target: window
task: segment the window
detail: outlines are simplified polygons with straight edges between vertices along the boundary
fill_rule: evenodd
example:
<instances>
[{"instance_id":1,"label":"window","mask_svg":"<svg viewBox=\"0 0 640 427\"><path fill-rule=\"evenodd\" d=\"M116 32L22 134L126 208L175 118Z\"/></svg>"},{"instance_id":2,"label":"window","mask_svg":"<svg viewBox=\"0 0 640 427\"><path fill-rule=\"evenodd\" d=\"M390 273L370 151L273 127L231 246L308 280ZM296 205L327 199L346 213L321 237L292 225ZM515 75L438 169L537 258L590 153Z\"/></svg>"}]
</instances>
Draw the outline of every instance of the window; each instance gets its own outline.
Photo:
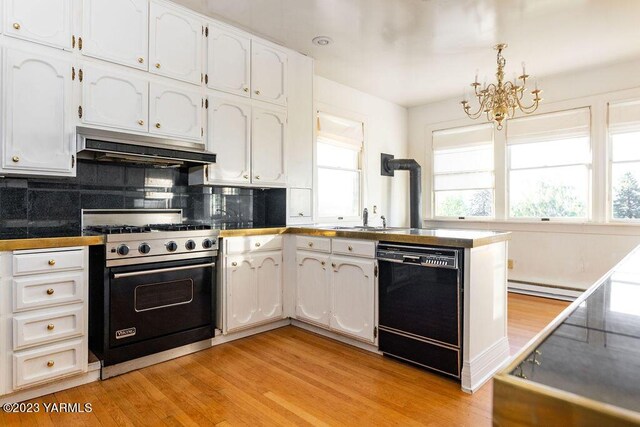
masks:
<instances>
[{"instance_id":1,"label":"window","mask_svg":"<svg viewBox=\"0 0 640 427\"><path fill-rule=\"evenodd\" d=\"M318 174L318 216L325 221L334 221L340 219L356 219L360 217L361 197L361 155L363 143L363 123L319 112L318 117L317 160Z\"/></svg>"},{"instance_id":2,"label":"window","mask_svg":"<svg viewBox=\"0 0 640 427\"><path fill-rule=\"evenodd\" d=\"M609 138L611 146L610 157L610 192L611 196L610 213L612 220L635 220L640 219L640 100L609 104Z\"/></svg>"},{"instance_id":3,"label":"window","mask_svg":"<svg viewBox=\"0 0 640 427\"><path fill-rule=\"evenodd\" d=\"M433 145L433 177L434 199L434 213L436 217L494 217L494 161L493 124L484 124L479 126L469 126L444 130L434 131L432 135Z\"/></svg>"},{"instance_id":4,"label":"window","mask_svg":"<svg viewBox=\"0 0 640 427\"><path fill-rule=\"evenodd\" d=\"M509 216L513 218L535 218L539 219L564 218L580 218L584 219L588 217L591 161L590 130L590 108L582 108L572 110L512 119L507 123L508 187Z\"/></svg>"}]
</instances>

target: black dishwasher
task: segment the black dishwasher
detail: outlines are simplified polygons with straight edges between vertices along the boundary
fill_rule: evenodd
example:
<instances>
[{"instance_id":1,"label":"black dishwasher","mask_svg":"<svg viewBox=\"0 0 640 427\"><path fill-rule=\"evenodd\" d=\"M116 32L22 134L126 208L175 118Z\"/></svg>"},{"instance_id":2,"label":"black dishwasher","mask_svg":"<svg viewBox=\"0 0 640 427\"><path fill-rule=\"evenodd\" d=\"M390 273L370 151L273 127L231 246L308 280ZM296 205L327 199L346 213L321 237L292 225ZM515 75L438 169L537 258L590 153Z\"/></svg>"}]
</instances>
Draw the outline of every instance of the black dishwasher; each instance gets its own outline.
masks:
<instances>
[{"instance_id":1,"label":"black dishwasher","mask_svg":"<svg viewBox=\"0 0 640 427\"><path fill-rule=\"evenodd\" d=\"M462 341L462 262L463 250L457 249L386 243L379 243L377 251L379 266L379 350L386 354L460 379Z\"/></svg>"}]
</instances>

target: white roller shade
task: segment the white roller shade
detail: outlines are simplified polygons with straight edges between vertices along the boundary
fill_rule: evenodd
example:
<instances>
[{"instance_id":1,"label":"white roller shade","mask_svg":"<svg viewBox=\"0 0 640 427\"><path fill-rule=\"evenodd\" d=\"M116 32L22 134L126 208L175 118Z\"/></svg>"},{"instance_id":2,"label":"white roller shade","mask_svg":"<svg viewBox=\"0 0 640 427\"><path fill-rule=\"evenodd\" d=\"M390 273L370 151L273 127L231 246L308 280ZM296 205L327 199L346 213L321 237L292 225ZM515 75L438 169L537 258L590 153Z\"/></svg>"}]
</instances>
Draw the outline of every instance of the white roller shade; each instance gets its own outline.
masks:
<instances>
[{"instance_id":1,"label":"white roller shade","mask_svg":"<svg viewBox=\"0 0 640 427\"><path fill-rule=\"evenodd\" d=\"M622 133L640 131L640 100L635 100L609 104L608 117L609 133Z\"/></svg>"},{"instance_id":2,"label":"white roller shade","mask_svg":"<svg viewBox=\"0 0 640 427\"><path fill-rule=\"evenodd\" d=\"M318 112L317 125L318 137L341 143L341 145L346 145L358 150L361 149L364 140L363 123L335 116L322 112Z\"/></svg>"},{"instance_id":3,"label":"white roller shade","mask_svg":"<svg viewBox=\"0 0 640 427\"><path fill-rule=\"evenodd\" d=\"M480 125L460 127L449 129L434 131L432 135L433 141L433 151L474 147L493 143L493 125L489 123Z\"/></svg>"},{"instance_id":4,"label":"white roller shade","mask_svg":"<svg viewBox=\"0 0 640 427\"><path fill-rule=\"evenodd\" d=\"M507 121L507 145L523 143L557 140L588 136L590 131L590 107L582 108L550 113L511 119Z\"/></svg>"}]
</instances>

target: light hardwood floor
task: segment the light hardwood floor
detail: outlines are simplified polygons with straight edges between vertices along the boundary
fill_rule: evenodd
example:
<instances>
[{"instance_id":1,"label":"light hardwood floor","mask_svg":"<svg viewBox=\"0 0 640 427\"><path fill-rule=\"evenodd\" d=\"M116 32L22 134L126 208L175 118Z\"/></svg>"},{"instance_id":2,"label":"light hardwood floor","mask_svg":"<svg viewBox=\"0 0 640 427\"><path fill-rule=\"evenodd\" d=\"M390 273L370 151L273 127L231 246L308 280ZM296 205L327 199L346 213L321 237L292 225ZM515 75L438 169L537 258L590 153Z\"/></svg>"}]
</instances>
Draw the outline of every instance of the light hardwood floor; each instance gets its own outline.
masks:
<instances>
[{"instance_id":1,"label":"light hardwood floor","mask_svg":"<svg viewBox=\"0 0 640 427\"><path fill-rule=\"evenodd\" d=\"M47 402L92 403L93 412L74 414L43 413L43 404L39 414L6 415L0 409L0 426L19 426L76 425L81 426L248 425L374 425L491 426L492 383L488 383L472 395L461 392L459 383L376 354L372 354L291 326L218 346L190 355L107 380L93 383L36 399L30 402ZM569 304L561 301L509 294L509 335L512 353L522 346Z\"/></svg>"}]
</instances>

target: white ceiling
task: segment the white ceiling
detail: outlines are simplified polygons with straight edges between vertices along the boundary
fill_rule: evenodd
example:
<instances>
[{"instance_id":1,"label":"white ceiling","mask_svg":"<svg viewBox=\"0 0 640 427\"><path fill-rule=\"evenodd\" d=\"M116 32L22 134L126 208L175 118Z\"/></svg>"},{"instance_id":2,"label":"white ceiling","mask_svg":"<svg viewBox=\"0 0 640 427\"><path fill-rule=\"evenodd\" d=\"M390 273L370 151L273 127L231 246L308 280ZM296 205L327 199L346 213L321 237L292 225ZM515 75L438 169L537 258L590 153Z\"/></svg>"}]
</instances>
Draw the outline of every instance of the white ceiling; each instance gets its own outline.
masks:
<instances>
[{"instance_id":1,"label":"white ceiling","mask_svg":"<svg viewBox=\"0 0 640 427\"><path fill-rule=\"evenodd\" d=\"M526 61L528 74L544 76L568 72L593 66L625 61L640 56L640 0L211 0L174 0L179 3L205 14L236 25L313 57L316 61L316 74L378 96L404 106L412 106L452 97L462 97L463 90L473 79L478 68L481 82L486 77L491 81L495 72L495 52L492 48L497 42L507 42L510 46L504 53L507 63L507 78L521 70L521 63ZM311 39L319 35L330 36L334 42L325 48L312 45Z\"/></svg>"}]
</instances>

